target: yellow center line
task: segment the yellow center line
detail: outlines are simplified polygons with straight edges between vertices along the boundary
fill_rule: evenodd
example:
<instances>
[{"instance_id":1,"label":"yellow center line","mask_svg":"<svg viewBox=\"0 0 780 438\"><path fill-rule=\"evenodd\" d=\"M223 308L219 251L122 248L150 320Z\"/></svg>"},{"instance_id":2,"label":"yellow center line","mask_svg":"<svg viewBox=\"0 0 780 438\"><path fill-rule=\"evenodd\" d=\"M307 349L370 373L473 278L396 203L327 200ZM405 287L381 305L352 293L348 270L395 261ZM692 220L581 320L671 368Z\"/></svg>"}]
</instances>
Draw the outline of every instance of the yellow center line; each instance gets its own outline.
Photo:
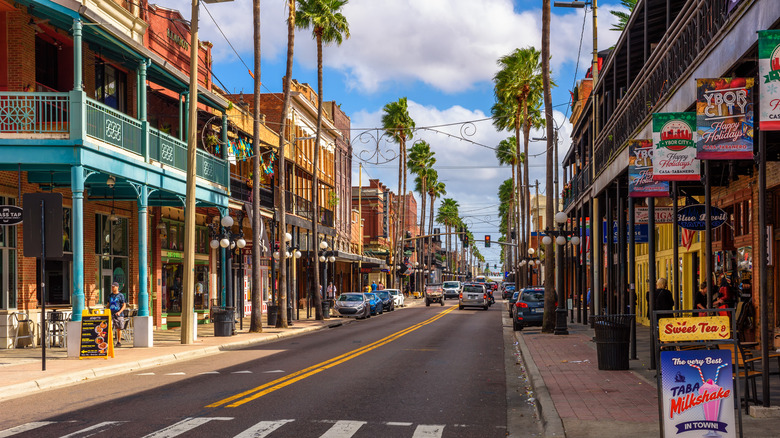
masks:
<instances>
[{"instance_id":1,"label":"yellow center line","mask_svg":"<svg viewBox=\"0 0 780 438\"><path fill-rule=\"evenodd\" d=\"M212 408L227 405L226 407L236 407L282 388L352 359L372 350L389 343L399 338L439 319L457 307L453 306L448 309L427 320L404 329L372 343L317 364L295 372L254 388L248 390L208 405L205 407Z\"/></svg>"}]
</instances>

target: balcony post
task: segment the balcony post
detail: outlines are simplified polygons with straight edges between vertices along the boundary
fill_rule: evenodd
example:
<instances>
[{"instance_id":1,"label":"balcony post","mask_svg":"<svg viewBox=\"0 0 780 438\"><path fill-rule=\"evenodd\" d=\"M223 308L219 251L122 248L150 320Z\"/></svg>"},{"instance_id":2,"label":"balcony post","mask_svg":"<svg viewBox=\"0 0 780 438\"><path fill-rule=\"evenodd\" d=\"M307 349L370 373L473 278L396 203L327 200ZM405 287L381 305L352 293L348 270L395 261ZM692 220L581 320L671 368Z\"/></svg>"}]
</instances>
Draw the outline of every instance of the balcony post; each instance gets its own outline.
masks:
<instances>
[{"instance_id":1,"label":"balcony post","mask_svg":"<svg viewBox=\"0 0 780 438\"><path fill-rule=\"evenodd\" d=\"M138 82L137 86L139 91L138 96L138 117L141 123L142 131L141 142L142 140L141 151L146 163L148 163L150 159L149 144L149 124L147 118L147 92L146 88L147 72L147 60L142 60L138 67Z\"/></svg>"},{"instance_id":2,"label":"balcony post","mask_svg":"<svg viewBox=\"0 0 780 438\"><path fill-rule=\"evenodd\" d=\"M74 85L69 97L69 107L70 121L69 132L71 140L80 140L86 137L86 105L86 97L83 89L82 42L82 30L83 26L80 20L74 18L73 25L73 41Z\"/></svg>"},{"instance_id":3,"label":"balcony post","mask_svg":"<svg viewBox=\"0 0 780 438\"><path fill-rule=\"evenodd\" d=\"M85 306L84 283L84 229L83 224L84 188L85 174L83 166L75 166L71 167L72 200L73 226L72 225L73 254L73 275L72 279L73 283L72 306L73 304L72 321L81 321L82 312Z\"/></svg>"},{"instance_id":4,"label":"balcony post","mask_svg":"<svg viewBox=\"0 0 780 438\"><path fill-rule=\"evenodd\" d=\"M223 145L222 150L222 156L223 160L226 160L225 171L225 179L228 192L230 192L230 164L227 160L227 153L229 145L228 142L228 116L224 111L222 115L221 140Z\"/></svg>"},{"instance_id":5,"label":"balcony post","mask_svg":"<svg viewBox=\"0 0 780 438\"><path fill-rule=\"evenodd\" d=\"M144 185L137 185L138 203L138 251L139 273L138 316L133 318L134 331L133 342L134 347L153 347L153 319L150 315L149 310L148 271L147 272L148 260L148 197L149 193L148 186Z\"/></svg>"}]
</instances>

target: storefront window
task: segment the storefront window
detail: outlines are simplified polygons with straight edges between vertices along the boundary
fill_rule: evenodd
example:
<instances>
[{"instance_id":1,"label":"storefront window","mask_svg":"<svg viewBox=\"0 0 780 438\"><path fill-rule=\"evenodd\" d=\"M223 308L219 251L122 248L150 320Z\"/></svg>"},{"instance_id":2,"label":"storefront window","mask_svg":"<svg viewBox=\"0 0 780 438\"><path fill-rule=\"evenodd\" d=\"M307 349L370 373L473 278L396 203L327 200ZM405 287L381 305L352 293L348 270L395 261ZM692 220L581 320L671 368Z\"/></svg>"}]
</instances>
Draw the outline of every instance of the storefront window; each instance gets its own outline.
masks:
<instances>
[{"instance_id":1,"label":"storefront window","mask_svg":"<svg viewBox=\"0 0 780 438\"><path fill-rule=\"evenodd\" d=\"M0 226L0 309L15 309L17 306L17 289L16 285L17 257L16 245L17 235L17 226ZM0 197L0 204L5 205L16 205L15 198Z\"/></svg>"},{"instance_id":2,"label":"storefront window","mask_svg":"<svg viewBox=\"0 0 780 438\"><path fill-rule=\"evenodd\" d=\"M113 282L118 282L120 291L128 299L129 285L129 268L128 249L129 243L127 218L118 218L114 221L109 220L109 215L96 214L95 219L96 252L97 264L96 275L97 279L96 283L99 287L96 298L98 303L105 303Z\"/></svg>"},{"instance_id":3,"label":"storefront window","mask_svg":"<svg viewBox=\"0 0 780 438\"><path fill-rule=\"evenodd\" d=\"M184 246L185 232L183 223L165 220L164 221L166 232L161 233L161 249L175 251L184 251ZM195 253L199 254L208 254L209 233L207 228L198 226L196 229Z\"/></svg>"}]
</instances>

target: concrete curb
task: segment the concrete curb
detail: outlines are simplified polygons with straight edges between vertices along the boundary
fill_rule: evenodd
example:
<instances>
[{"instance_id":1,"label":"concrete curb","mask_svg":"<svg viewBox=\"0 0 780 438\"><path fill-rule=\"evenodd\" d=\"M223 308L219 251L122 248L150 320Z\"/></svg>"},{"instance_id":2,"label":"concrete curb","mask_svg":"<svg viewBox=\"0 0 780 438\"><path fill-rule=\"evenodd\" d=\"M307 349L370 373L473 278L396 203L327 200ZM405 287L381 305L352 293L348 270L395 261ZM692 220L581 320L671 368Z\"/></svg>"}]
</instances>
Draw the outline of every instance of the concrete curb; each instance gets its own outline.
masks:
<instances>
[{"instance_id":1,"label":"concrete curb","mask_svg":"<svg viewBox=\"0 0 780 438\"><path fill-rule=\"evenodd\" d=\"M124 362L70 373L65 373L32 381L0 387L0 401L3 401L31 394L35 392L65 387L91 380L114 376L126 373L194 359L223 352L264 344L287 338L298 336L325 329L338 327L355 321L351 319L332 322L317 326L303 327L294 331L287 331L271 334L260 333L261 337L222 344L158 356L137 361Z\"/></svg>"},{"instance_id":2,"label":"concrete curb","mask_svg":"<svg viewBox=\"0 0 780 438\"><path fill-rule=\"evenodd\" d=\"M524 363L528 377L535 394L536 401L535 406L543 424L544 432L544 437L566 437L565 428L538 368L535 363L525 342L521 332L514 332L514 336L518 343L522 359Z\"/></svg>"}]
</instances>

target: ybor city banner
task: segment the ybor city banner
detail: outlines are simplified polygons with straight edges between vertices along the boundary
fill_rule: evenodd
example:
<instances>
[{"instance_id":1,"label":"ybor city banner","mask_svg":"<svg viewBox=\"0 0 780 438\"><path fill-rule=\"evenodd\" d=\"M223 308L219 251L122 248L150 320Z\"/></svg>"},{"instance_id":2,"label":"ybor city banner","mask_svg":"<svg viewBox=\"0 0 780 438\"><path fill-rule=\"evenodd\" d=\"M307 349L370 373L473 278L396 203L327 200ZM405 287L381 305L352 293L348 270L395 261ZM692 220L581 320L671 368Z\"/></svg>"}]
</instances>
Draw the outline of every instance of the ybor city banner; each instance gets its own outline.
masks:
<instances>
[{"instance_id":1,"label":"ybor city banner","mask_svg":"<svg viewBox=\"0 0 780 438\"><path fill-rule=\"evenodd\" d=\"M657 181L698 181L700 177L700 164L696 156L696 144L694 140L696 121L696 113L687 112L679 113L653 113L653 144L654 148L653 161L653 179Z\"/></svg>"},{"instance_id":2,"label":"ybor city banner","mask_svg":"<svg viewBox=\"0 0 780 438\"><path fill-rule=\"evenodd\" d=\"M665 181L655 181L653 178L653 145L651 140L631 140L629 143L629 197L666 197L669 193L669 183Z\"/></svg>"},{"instance_id":3,"label":"ybor city banner","mask_svg":"<svg viewBox=\"0 0 780 438\"><path fill-rule=\"evenodd\" d=\"M760 101L760 129L768 131L775 130L780 130L780 30L764 30L759 32L758 43L759 85Z\"/></svg>"},{"instance_id":4,"label":"ybor city banner","mask_svg":"<svg viewBox=\"0 0 780 438\"><path fill-rule=\"evenodd\" d=\"M697 79L697 86L697 158L711 160L742 159L753 159L753 99L752 94L753 78L718 78L716 79Z\"/></svg>"}]
</instances>

